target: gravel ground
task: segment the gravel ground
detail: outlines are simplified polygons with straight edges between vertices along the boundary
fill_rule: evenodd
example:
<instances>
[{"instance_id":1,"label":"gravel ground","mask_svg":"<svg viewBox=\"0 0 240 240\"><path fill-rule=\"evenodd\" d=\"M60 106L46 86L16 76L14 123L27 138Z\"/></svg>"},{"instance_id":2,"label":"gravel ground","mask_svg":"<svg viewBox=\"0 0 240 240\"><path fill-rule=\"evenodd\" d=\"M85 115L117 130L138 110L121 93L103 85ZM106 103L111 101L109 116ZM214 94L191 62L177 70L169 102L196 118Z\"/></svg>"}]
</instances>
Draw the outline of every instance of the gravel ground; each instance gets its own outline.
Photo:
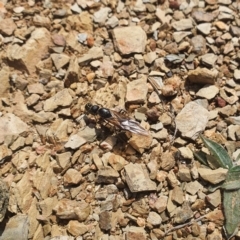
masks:
<instances>
[{"instance_id":1,"label":"gravel ground","mask_svg":"<svg viewBox=\"0 0 240 240\"><path fill-rule=\"evenodd\" d=\"M240 107L239 103L240 89L240 2L231 0L125 0L76 0L14 1L0 0L0 74L1 78L0 97L0 240L12 239L55 240L154 240L163 239L214 240L227 239L223 227L226 222L221 189L210 192L209 187L226 179L228 170L224 168L211 169L201 165L193 155L194 150L208 151L199 138L200 134L222 145L228 152L235 165L239 165L237 156L240 152ZM240 239L240 231L236 230L234 239Z\"/></svg>"}]
</instances>

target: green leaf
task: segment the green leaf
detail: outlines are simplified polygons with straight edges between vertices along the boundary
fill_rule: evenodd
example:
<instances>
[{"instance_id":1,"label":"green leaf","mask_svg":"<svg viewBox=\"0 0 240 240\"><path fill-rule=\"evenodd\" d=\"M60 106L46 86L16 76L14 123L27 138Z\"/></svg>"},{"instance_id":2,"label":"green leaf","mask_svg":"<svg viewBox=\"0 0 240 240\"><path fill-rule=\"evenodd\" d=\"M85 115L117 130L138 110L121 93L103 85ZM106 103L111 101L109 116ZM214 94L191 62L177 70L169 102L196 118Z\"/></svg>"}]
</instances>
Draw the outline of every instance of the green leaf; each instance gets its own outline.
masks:
<instances>
[{"instance_id":1,"label":"green leaf","mask_svg":"<svg viewBox=\"0 0 240 240\"><path fill-rule=\"evenodd\" d=\"M240 223L240 210L239 212L240 206L240 189L238 190L234 190L230 191L226 190L223 191L223 203L224 207L225 223L225 227L226 233L228 238L233 235L233 234Z\"/></svg>"},{"instance_id":2,"label":"green leaf","mask_svg":"<svg viewBox=\"0 0 240 240\"><path fill-rule=\"evenodd\" d=\"M224 183L221 182L221 183L216 184L212 186L208 187L208 191L210 192L214 192L218 189L223 187L222 186Z\"/></svg>"},{"instance_id":3,"label":"green leaf","mask_svg":"<svg viewBox=\"0 0 240 240\"><path fill-rule=\"evenodd\" d=\"M216 156L211 155L207 155L208 166L209 164L210 168L215 169L219 168L220 167L221 167L216 158L214 157Z\"/></svg>"},{"instance_id":4,"label":"green leaf","mask_svg":"<svg viewBox=\"0 0 240 240\"><path fill-rule=\"evenodd\" d=\"M236 165L238 166L233 166L230 170L229 172L238 172L239 171L240 173L240 165Z\"/></svg>"},{"instance_id":5,"label":"green leaf","mask_svg":"<svg viewBox=\"0 0 240 240\"><path fill-rule=\"evenodd\" d=\"M240 223L240 210L239 212L240 206L240 166L233 166L232 161L227 152L222 146L212 141L201 136L202 141L209 150L215 159L205 157L203 161L206 165L213 163L214 166L218 166L229 169L226 179L222 185L221 184L213 186L211 190L213 190L219 187L223 188L223 206L225 218L225 224L224 226L228 240L232 235L234 235Z\"/></svg>"},{"instance_id":6,"label":"green leaf","mask_svg":"<svg viewBox=\"0 0 240 240\"><path fill-rule=\"evenodd\" d=\"M223 201L225 220L225 228L228 239L233 235L236 229L240 223L240 210L239 212L240 206L240 166L233 166L229 171L226 179L222 186L223 189L225 189L223 192Z\"/></svg>"},{"instance_id":7,"label":"green leaf","mask_svg":"<svg viewBox=\"0 0 240 240\"><path fill-rule=\"evenodd\" d=\"M202 135L200 136L205 146L206 146L216 159L217 162L219 166L223 168L227 168L229 169L233 167L232 161L227 152L222 146L215 142L206 138L205 139Z\"/></svg>"},{"instance_id":8,"label":"green leaf","mask_svg":"<svg viewBox=\"0 0 240 240\"><path fill-rule=\"evenodd\" d=\"M225 181L222 186L223 189L230 190L235 190L240 189L240 172L239 168L237 172L237 168L233 167L228 173ZM236 167L238 167L237 165Z\"/></svg>"},{"instance_id":9,"label":"green leaf","mask_svg":"<svg viewBox=\"0 0 240 240\"><path fill-rule=\"evenodd\" d=\"M240 159L240 155L239 153L235 161L238 161Z\"/></svg>"},{"instance_id":10,"label":"green leaf","mask_svg":"<svg viewBox=\"0 0 240 240\"><path fill-rule=\"evenodd\" d=\"M194 155L199 161L200 162L204 165L208 166L207 158L207 154L202 151L197 151L199 152L193 152Z\"/></svg>"},{"instance_id":11,"label":"green leaf","mask_svg":"<svg viewBox=\"0 0 240 240\"><path fill-rule=\"evenodd\" d=\"M219 186L223 189L228 190L235 190L240 189L240 179L238 180L232 181L222 184L222 186Z\"/></svg>"}]
</instances>

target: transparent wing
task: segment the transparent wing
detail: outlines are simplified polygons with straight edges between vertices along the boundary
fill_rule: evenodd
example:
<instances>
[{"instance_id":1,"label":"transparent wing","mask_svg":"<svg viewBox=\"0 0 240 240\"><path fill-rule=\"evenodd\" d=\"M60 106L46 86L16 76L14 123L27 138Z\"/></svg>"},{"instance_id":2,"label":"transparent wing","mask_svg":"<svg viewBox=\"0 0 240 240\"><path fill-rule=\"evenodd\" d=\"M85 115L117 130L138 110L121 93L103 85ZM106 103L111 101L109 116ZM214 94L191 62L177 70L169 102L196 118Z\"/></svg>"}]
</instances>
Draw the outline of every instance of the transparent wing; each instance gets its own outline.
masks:
<instances>
[{"instance_id":1,"label":"transparent wing","mask_svg":"<svg viewBox=\"0 0 240 240\"><path fill-rule=\"evenodd\" d=\"M133 133L144 135L146 136L149 135L149 132L145 129L136 121L131 119L126 116L119 113L115 111L111 110L112 117L108 119L105 120L107 120L112 124L119 128L123 130L129 131Z\"/></svg>"},{"instance_id":2,"label":"transparent wing","mask_svg":"<svg viewBox=\"0 0 240 240\"><path fill-rule=\"evenodd\" d=\"M131 119L127 120L121 122L122 129L129 131L133 133L144 135L148 136L149 134L149 132L141 126L138 122Z\"/></svg>"}]
</instances>

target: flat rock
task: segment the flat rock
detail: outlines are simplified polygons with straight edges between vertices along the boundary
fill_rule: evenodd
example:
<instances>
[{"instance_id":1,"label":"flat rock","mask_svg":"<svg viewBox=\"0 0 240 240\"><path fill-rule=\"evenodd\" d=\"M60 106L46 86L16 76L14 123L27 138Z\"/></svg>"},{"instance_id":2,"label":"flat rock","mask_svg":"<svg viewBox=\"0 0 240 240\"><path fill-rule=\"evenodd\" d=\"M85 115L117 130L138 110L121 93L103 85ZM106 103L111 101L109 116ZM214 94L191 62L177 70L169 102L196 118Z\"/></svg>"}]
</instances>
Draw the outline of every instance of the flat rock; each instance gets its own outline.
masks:
<instances>
[{"instance_id":1,"label":"flat rock","mask_svg":"<svg viewBox=\"0 0 240 240\"><path fill-rule=\"evenodd\" d=\"M210 33L211 29L211 23L204 23L197 25L197 27L198 31L205 35L208 35Z\"/></svg>"},{"instance_id":2,"label":"flat rock","mask_svg":"<svg viewBox=\"0 0 240 240\"><path fill-rule=\"evenodd\" d=\"M111 154L108 159L109 164L113 167L112 168L116 170L117 171L118 171L122 170L127 163L127 162L122 156L114 154Z\"/></svg>"},{"instance_id":3,"label":"flat rock","mask_svg":"<svg viewBox=\"0 0 240 240\"><path fill-rule=\"evenodd\" d=\"M25 172L21 179L16 185L14 189L14 191L10 196L9 204L8 208L11 212L16 213L17 213L17 206L23 213L27 213L28 209L29 210L32 200L32 195L31 197L32 191L32 184L30 181L30 176L28 171L25 171Z\"/></svg>"},{"instance_id":4,"label":"flat rock","mask_svg":"<svg viewBox=\"0 0 240 240\"><path fill-rule=\"evenodd\" d=\"M229 122L236 125L240 125L240 116L232 116L234 117L230 117L226 120Z\"/></svg>"},{"instance_id":5,"label":"flat rock","mask_svg":"<svg viewBox=\"0 0 240 240\"><path fill-rule=\"evenodd\" d=\"M150 52L144 55L144 61L148 64L152 64L157 57L157 56L156 52Z\"/></svg>"},{"instance_id":6,"label":"flat rock","mask_svg":"<svg viewBox=\"0 0 240 240\"><path fill-rule=\"evenodd\" d=\"M161 224L162 220L161 216L157 213L155 212L149 212L149 214L147 220L151 225L156 226Z\"/></svg>"},{"instance_id":7,"label":"flat rock","mask_svg":"<svg viewBox=\"0 0 240 240\"><path fill-rule=\"evenodd\" d=\"M16 139L17 140L13 142L13 143L10 147L12 151L16 151L17 150L25 145L25 138L20 136Z\"/></svg>"},{"instance_id":8,"label":"flat rock","mask_svg":"<svg viewBox=\"0 0 240 240\"><path fill-rule=\"evenodd\" d=\"M146 11L146 6L141 0L137 0L134 5L133 7L133 11L138 12L142 12Z\"/></svg>"},{"instance_id":9,"label":"flat rock","mask_svg":"<svg viewBox=\"0 0 240 240\"><path fill-rule=\"evenodd\" d=\"M106 26L109 27L113 28L117 26L118 26L119 22L118 18L114 15L108 19L106 23Z\"/></svg>"},{"instance_id":10,"label":"flat rock","mask_svg":"<svg viewBox=\"0 0 240 240\"><path fill-rule=\"evenodd\" d=\"M234 37L235 36L240 37L240 27L235 26L231 25L230 28L231 35L232 33Z\"/></svg>"},{"instance_id":11,"label":"flat rock","mask_svg":"<svg viewBox=\"0 0 240 240\"><path fill-rule=\"evenodd\" d=\"M174 32L173 35L174 40L178 43L180 42L186 37L193 34L191 33L193 32L187 31L177 31L179 32Z\"/></svg>"},{"instance_id":12,"label":"flat rock","mask_svg":"<svg viewBox=\"0 0 240 240\"><path fill-rule=\"evenodd\" d=\"M18 151L16 155L14 155L14 156L11 161L12 161L13 164L19 172L21 172L25 170L27 167L28 169L28 161L27 161L29 157L29 152L23 151Z\"/></svg>"},{"instance_id":13,"label":"flat rock","mask_svg":"<svg viewBox=\"0 0 240 240\"><path fill-rule=\"evenodd\" d=\"M147 170L143 168L144 167L140 164L135 164L131 163L127 165L124 168L126 172L126 181L131 192L151 191L157 190L156 189L156 183L150 180Z\"/></svg>"},{"instance_id":14,"label":"flat rock","mask_svg":"<svg viewBox=\"0 0 240 240\"><path fill-rule=\"evenodd\" d=\"M236 125L229 125L227 129L228 131L228 138L234 141L238 140L236 138L237 135L238 137L240 130L240 126Z\"/></svg>"},{"instance_id":15,"label":"flat rock","mask_svg":"<svg viewBox=\"0 0 240 240\"><path fill-rule=\"evenodd\" d=\"M44 102L44 111L53 111L57 108L60 107L64 107L68 106L72 103L73 99L68 89L63 89L63 90L57 93L52 97L48 99Z\"/></svg>"},{"instance_id":16,"label":"flat rock","mask_svg":"<svg viewBox=\"0 0 240 240\"><path fill-rule=\"evenodd\" d=\"M62 118L58 118L53 122L47 130L46 132L46 137L50 138L54 138L60 141L64 141L63 142L67 140L69 135L69 128L73 127L72 126L72 122L68 119L64 120ZM43 135L44 137L45 133L41 133L42 137ZM38 128L40 132L41 129Z\"/></svg>"},{"instance_id":17,"label":"flat rock","mask_svg":"<svg viewBox=\"0 0 240 240\"><path fill-rule=\"evenodd\" d=\"M212 67L210 68L214 67L215 63L216 62L218 57L216 57L218 56L212 53L206 53L208 54L204 54L201 58L202 63L208 67Z\"/></svg>"},{"instance_id":18,"label":"flat rock","mask_svg":"<svg viewBox=\"0 0 240 240\"><path fill-rule=\"evenodd\" d=\"M10 218L6 225L6 226L3 232L0 237L0 240L12 239L16 239L16 235L18 240L27 240L28 238L29 220L27 215L23 215L19 214Z\"/></svg>"},{"instance_id":19,"label":"flat rock","mask_svg":"<svg viewBox=\"0 0 240 240\"><path fill-rule=\"evenodd\" d=\"M38 205L41 210L42 215L46 216L47 217L51 215L52 215L52 210L56 205L58 202L57 196L53 196L55 197L49 197L43 200L38 202Z\"/></svg>"},{"instance_id":20,"label":"flat rock","mask_svg":"<svg viewBox=\"0 0 240 240\"><path fill-rule=\"evenodd\" d=\"M13 33L17 27L17 25L15 23L12 18L4 18L6 19L2 19L0 22L0 32L1 34L9 36L13 34Z\"/></svg>"},{"instance_id":21,"label":"flat rock","mask_svg":"<svg viewBox=\"0 0 240 240\"><path fill-rule=\"evenodd\" d=\"M235 69L234 72L234 78L236 81L240 81L240 70L239 69Z\"/></svg>"},{"instance_id":22,"label":"flat rock","mask_svg":"<svg viewBox=\"0 0 240 240\"><path fill-rule=\"evenodd\" d=\"M8 136L11 136L15 135L17 136L21 134L22 133L29 131L29 128L25 122L24 122L18 117L11 113L8 113L0 117L0 140L4 141L3 140Z\"/></svg>"},{"instance_id":23,"label":"flat rock","mask_svg":"<svg viewBox=\"0 0 240 240\"><path fill-rule=\"evenodd\" d=\"M174 170L170 170L167 176L167 181L169 182L170 186L174 188L174 187L179 185L180 183L177 178L174 172L172 171Z\"/></svg>"},{"instance_id":24,"label":"flat rock","mask_svg":"<svg viewBox=\"0 0 240 240\"><path fill-rule=\"evenodd\" d=\"M145 228L132 226L128 228L126 232L126 240L134 240L138 239L145 240L147 239L145 230L143 229Z\"/></svg>"},{"instance_id":25,"label":"flat rock","mask_svg":"<svg viewBox=\"0 0 240 240\"><path fill-rule=\"evenodd\" d=\"M61 219L68 219L81 221L85 221L89 215L91 210L91 208L89 204L83 201L80 202L78 201L66 199L61 199L57 204L54 209L54 212L55 210L57 216Z\"/></svg>"},{"instance_id":26,"label":"flat rock","mask_svg":"<svg viewBox=\"0 0 240 240\"><path fill-rule=\"evenodd\" d=\"M63 146L66 148L76 149L78 148L87 142L86 139L85 139L77 134L72 135L70 136L68 142Z\"/></svg>"},{"instance_id":27,"label":"flat rock","mask_svg":"<svg viewBox=\"0 0 240 240\"><path fill-rule=\"evenodd\" d=\"M61 168L65 168L69 163L70 165L71 159L71 152L63 152L65 153L57 154L56 155L56 160L58 164Z\"/></svg>"},{"instance_id":28,"label":"flat rock","mask_svg":"<svg viewBox=\"0 0 240 240\"><path fill-rule=\"evenodd\" d=\"M215 210L210 212L206 214L206 219L219 225L222 225L224 220L224 216L222 210L216 209Z\"/></svg>"},{"instance_id":29,"label":"flat rock","mask_svg":"<svg viewBox=\"0 0 240 240\"><path fill-rule=\"evenodd\" d=\"M7 97L8 93L10 89L10 78L9 80L10 73L10 69L7 67L3 67L0 71L1 78L1 82L0 95L2 97Z\"/></svg>"},{"instance_id":30,"label":"flat rock","mask_svg":"<svg viewBox=\"0 0 240 240\"><path fill-rule=\"evenodd\" d=\"M177 116L175 120L176 124L176 128L181 132L182 136L190 138L194 140L198 137L198 134L204 130L208 122L208 111L203 107L194 102L189 102L189 103L185 105L185 106Z\"/></svg>"},{"instance_id":31,"label":"flat rock","mask_svg":"<svg viewBox=\"0 0 240 240\"><path fill-rule=\"evenodd\" d=\"M208 99L209 100L214 98L219 92L219 88L214 85L206 85L197 92L196 95L197 96Z\"/></svg>"},{"instance_id":32,"label":"flat rock","mask_svg":"<svg viewBox=\"0 0 240 240\"><path fill-rule=\"evenodd\" d=\"M35 174L35 178L33 180L33 184L35 188L39 191L41 197L44 199L48 197L50 193L52 185L50 180L49 182L49 179L56 180L53 171L52 166L51 168L50 163L47 167L46 171L44 173L39 167ZM26 184L27 187L28 185L24 182L26 181L28 180L27 175L25 181L21 184ZM28 195L27 196L28 198ZM27 201L26 202L27 204Z\"/></svg>"},{"instance_id":33,"label":"flat rock","mask_svg":"<svg viewBox=\"0 0 240 240\"><path fill-rule=\"evenodd\" d=\"M229 116L234 115L237 111L237 110L236 106L232 105L234 106L226 105L228 106L225 106L219 109L219 113L220 113L224 116Z\"/></svg>"},{"instance_id":34,"label":"flat rock","mask_svg":"<svg viewBox=\"0 0 240 240\"><path fill-rule=\"evenodd\" d=\"M164 171L168 171L171 170L174 166L176 162L175 163L175 159L172 153L170 152L164 152L160 158L161 162L161 169L166 170Z\"/></svg>"},{"instance_id":35,"label":"flat rock","mask_svg":"<svg viewBox=\"0 0 240 240\"><path fill-rule=\"evenodd\" d=\"M69 236L59 235L60 232L58 230L56 235L58 235L53 237L52 236L51 240L74 240L75 238L71 236ZM55 224L54 226L56 226ZM52 235L54 235L53 233Z\"/></svg>"},{"instance_id":36,"label":"flat rock","mask_svg":"<svg viewBox=\"0 0 240 240\"><path fill-rule=\"evenodd\" d=\"M60 54L55 53L51 54L51 57L54 64L57 70L61 69L63 67L67 64L69 63L70 59L70 57L69 56L65 54Z\"/></svg>"},{"instance_id":37,"label":"flat rock","mask_svg":"<svg viewBox=\"0 0 240 240\"><path fill-rule=\"evenodd\" d=\"M226 55L233 51L234 50L234 46L232 42L231 41L229 42L224 46L224 50L223 51L224 55Z\"/></svg>"},{"instance_id":38,"label":"flat rock","mask_svg":"<svg viewBox=\"0 0 240 240\"><path fill-rule=\"evenodd\" d=\"M71 56L71 57L68 69L65 75L64 80L64 85L65 87L69 87L72 83L77 82L78 82L79 78L79 71L78 58L75 56Z\"/></svg>"},{"instance_id":39,"label":"flat rock","mask_svg":"<svg viewBox=\"0 0 240 240\"><path fill-rule=\"evenodd\" d=\"M155 92L156 91L152 92L148 99L148 101L152 104L159 104L161 101L157 93Z\"/></svg>"},{"instance_id":40,"label":"flat rock","mask_svg":"<svg viewBox=\"0 0 240 240\"><path fill-rule=\"evenodd\" d=\"M167 210L171 217L172 216L173 216L177 208L177 204L175 204L172 200L172 189L171 191L170 189L169 194L167 205Z\"/></svg>"},{"instance_id":41,"label":"flat rock","mask_svg":"<svg viewBox=\"0 0 240 240\"><path fill-rule=\"evenodd\" d=\"M226 87L222 87L224 88L220 88L220 94L221 98L225 100L228 103L232 105L233 104L238 101L238 97L236 91L233 89Z\"/></svg>"},{"instance_id":42,"label":"flat rock","mask_svg":"<svg viewBox=\"0 0 240 240\"><path fill-rule=\"evenodd\" d=\"M193 212L190 207L188 203L189 202L185 202L182 206L182 208L181 208L177 211L175 216L174 219L175 223L179 223L178 224L186 222L188 219L192 218L193 214Z\"/></svg>"},{"instance_id":43,"label":"flat rock","mask_svg":"<svg viewBox=\"0 0 240 240\"><path fill-rule=\"evenodd\" d=\"M218 19L221 20L233 20L234 18L233 14L228 12L220 11L219 16L218 14Z\"/></svg>"},{"instance_id":44,"label":"flat rock","mask_svg":"<svg viewBox=\"0 0 240 240\"><path fill-rule=\"evenodd\" d=\"M73 185L79 184L81 181L82 180L82 176L80 172L75 169L71 168L69 169L68 169L66 173L65 173L63 177L64 183L64 185L68 186Z\"/></svg>"},{"instance_id":45,"label":"flat rock","mask_svg":"<svg viewBox=\"0 0 240 240\"><path fill-rule=\"evenodd\" d=\"M207 195L206 198L207 202L209 203L215 208L219 206L220 203L221 205L221 193L219 189L216 190L216 191L212 193Z\"/></svg>"},{"instance_id":46,"label":"flat rock","mask_svg":"<svg viewBox=\"0 0 240 240\"><path fill-rule=\"evenodd\" d=\"M149 148L151 146L152 140L153 139L151 135L149 134L148 136L142 135L140 138L138 134L133 134L133 136L131 138L128 142L135 150L141 153L143 153L144 150Z\"/></svg>"},{"instance_id":47,"label":"flat rock","mask_svg":"<svg viewBox=\"0 0 240 240\"><path fill-rule=\"evenodd\" d=\"M162 24L169 23L172 18L170 15L168 15L165 9L161 9L159 6L156 10L156 15L158 19L159 19Z\"/></svg>"},{"instance_id":48,"label":"flat rock","mask_svg":"<svg viewBox=\"0 0 240 240\"><path fill-rule=\"evenodd\" d=\"M218 2L219 4L228 5L232 4L232 0L218 0Z\"/></svg>"},{"instance_id":49,"label":"flat rock","mask_svg":"<svg viewBox=\"0 0 240 240\"><path fill-rule=\"evenodd\" d=\"M72 235L75 236L75 237L84 235L87 231L88 233L89 227L83 223L81 223L75 220L70 220L67 226L67 228L68 232Z\"/></svg>"},{"instance_id":50,"label":"flat rock","mask_svg":"<svg viewBox=\"0 0 240 240\"><path fill-rule=\"evenodd\" d=\"M111 9L107 7L105 7L100 9L94 13L93 18L94 22L95 22L101 25L102 23L102 25L106 22L108 15L111 11Z\"/></svg>"},{"instance_id":51,"label":"flat rock","mask_svg":"<svg viewBox=\"0 0 240 240\"><path fill-rule=\"evenodd\" d=\"M115 170L113 168L106 166L105 168L104 166L102 167L98 170L97 178L97 182L100 183L105 183L109 184L110 183L114 183L116 182L118 177L119 177L119 173Z\"/></svg>"},{"instance_id":52,"label":"flat rock","mask_svg":"<svg viewBox=\"0 0 240 240\"><path fill-rule=\"evenodd\" d=\"M157 211L159 213L161 213L165 211L167 207L168 200L168 196L161 196L157 198L153 205L150 206Z\"/></svg>"},{"instance_id":53,"label":"flat rock","mask_svg":"<svg viewBox=\"0 0 240 240\"><path fill-rule=\"evenodd\" d=\"M64 37L65 36L63 36L59 34L53 34L52 36L52 40L55 45L60 46L65 46L66 45L66 41Z\"/></svg>"},{"instance_id":54,"label":"flat rock","mask_svg":"<svg viewBox=\"0 0 240 240\"><path fill-rule=\"evenodd\" d=\"M181 147L179 148L178 149L179 153L180 152L181 157L183 157L185 159L191 159L189 160L193 159L193 153L189 147Z\"/></svg>"},{"instance_id":55,"label":"flat rock","mask_svg":"<svg viewBox=\"0 0 240 240\"><path fill-rule=\"evenodd\" d=\"M192 182L186 183L186 192L192 194L190 195L195 195L198 191L203 189L203 187L198 181L194 181Z\"/></svg>"},{"instance_id":56,"label":"flat rock","mask_svg":"<svg viewBox=\"0 0 240 240\"><path fill-rule=\"evenodd\" d=\"M184 200L184 194L182 188L181 188L178 186L174 187L174 188L172 192L171 200L176 203L180 205L182 205Z\"/></svg>"},{"instance_id":57,"label":"flat rock","mask_svg":"<svg viewBox=\"0 0 240 240\"><path fill-rule=\"evenodd\" d=\"M182 31L186 30L191 29L193 28L193 24L191 19L181 19L181 20L173 22L172 25L173 28L178 31Z\"/></svg>"},{"instance_id":58,"label":"flat rock","mask_svg":"<svg viewBox=\"0 0 240 240\"><path fill-rule=\"evenodd\" d=\"M137 79L139 80L135 80L129 83L128 84L127 86L126 101L130 103L144 103L146 100L148 90L147 81L144 79Z\"/></svg>"},{"instance_id":59,"label":"flat rock","mask_svg":"<svg viewBox=\"0 0 240 240\"><path fill-rule=\"evenodd\" d=\"M197 21L198 22L211 22L217 17L218 13L217 11L213 12L208 12L201 10L195 10L197 11L193 11L192 14L193 19Z\"/></svg>"},{"instance_id":60,"label":"flat rock","mask_svg":"<svg viewBox=\"0 0 240 240\"><path fill-rule=\"evenodd\" d=\"M36 71L36 66L39 61L45 57L48 52L49 46L51 46L51 38L50 34L48 30L44 28L35 28L37 29L32 32L31 36L23 46L20 46L17 44L10 45L7 50L7 57L10 62L14 62L16 67L22 70L26 70L29 74L34 74Z\"/></svg>"},{"instance_id":61,"label":"flat rock","mask_svg":"<svg viewBox=\"0 0 240 240\"><path fill-rule=\"evenodd\" d=\"M78 63L81 65L87 64L89 62L93 60L102 58L103 56L103 52L102 47L92 47L89 51L82 56L78 58Z\"/></svg>"},{"instance_id":62,"label":"flat rock","mask_svg":"<svg viewBox=\"0 0 240 240\"><path fill-rule=\"evenodd\" d=\"M35 83L33 84L29 84L27 87L28 92L31 94L35 94L42 95L45 93L44 89L43 84L39 83Z\"/></svg>"},{"instance_id":63,"label":"flat rock","mask_svg":"<svg viewBox=\"0 0 240 240\"><path fill-rule=\"evenodd\" d=\"M214 5L218 3L218 0L206 0L206 4L207 3L210 5Z\"/></svg>"},{"instance_id":64,"label":"flat rock","mask_svg":"<svg viewBox=\"0 0 240 240\"><path fill-rule=\"evenodd\" d=\"M49 17L47 17L39 15L35 14L37 15L34 15L33 20L33 24L36 26L40 27L44 27L48 29L50 29L51 23L51 21Z\"/></svg>"},{"instance_id":65,"label":"flat rock","mask_svg":"<svg viewBox=\"0 0 240 240\"><path fill-rule=\"evenodd\" d=\"M31 96L27 98L26 101L27 106L32 106L36 104L37 104L37 103L40 98L40 96L36 94L31 94L33 95L29 95Z\"/></svg>"},{"instance_id":66,"label":"flat rock","mask_svg":"<svg viewBox=\"0 0 240 240\"><path fill-rule=\"evenodd\" d=\"M28 237L31 238L34 236L39 226L39 223L37 219L36 219L38 214L37 205L37 199L34 197L31 202L30 205L30 207L28 211L29 226L29 230Z\"/></svg>"},{"instance_id":67,"label":"flat rock","mask_svg":"<svg viewBox=\"0 0 240 240\"><path fill-rule=\"evenodd\" d=\"M100 213L99 218L99 225L100 229L105 230L103 231L107 231L110 230L112 226L110 225L112 225L111 222L111 213L108 211L104 211Z\"/></svg>"},{"instance_id":68,"label":"flat rock","mask_svg":"<svg viewBox=\"0 0 240 240\"><path fill-rule=\"evenodd\" d=\"M111 60L107 57L103 57L103 61L100 66L100 69L102 77L107 78L111 77L111 75L112 77L114 73L114 69L112 61L109 61Z\"/></svg>"},{"instance_id":69,"label":"flat rock","mask_svg":"<svg viewBox=\"0 0 240 240\"><path fill-rule=\"evenodd\" d=\"M179 167L178 173L177 175L179 179L183 182L189 182L191 181L191 177L190 170L188 167L183 164L182 163Z\"/></svg>"},{"instance_id":70,"label":"flat rock","mask_svg":"<svg viewBox=\"0 0 240 240\"><path fill-rule=\"evenodd\" d=\"M221 21L217 21L214 23L214 27L215 26L220 30L224 31L225 30L229 30L229 26L223 22Z\"/></svg>"},{"instance_id":71,"label":"flat rock","mask_svg":"<svg viewBox=\"0 0 240 240\"><path fill-rule=\"evenodd\" d=\"M213 184L216 184L221 182L225 180L228 170L223 168L219 168L214 170L206 168L198 168L198 171L200 175L204 180L209 182Z\"/></svg>"},{"instance_id":72,"label":"flat rock","mask_svg":"<svg viewBox=\"0 0 240 240\"><path fill-rule=\"evenodd\" d=\"M198 54L198 55L202 55L206 53L206 39L201 35L197 35L191 38L191 42L192 48L193 46L192 52Z\"/></svg>"},{"instance_id":73,"label":"flat rock","mask_svg":"<svg viewBox=\"0 0 240 240\"><path fill-rule=\"evenodd\" d=\"M96 127L95 125L91 124L90 124L84 128L79 130L77 134L79 136L86 140L88 142L93 142L96 138L99 133L99 131Z\"/></svg>"},{"instance_id":74,"label":"flat rock","mask_svg":"<svg viewBox=\"0 0 240 240\"><path fill-rule=\"evenodd\" d=\"M147 37L145 32L141 27L137 26L130 26L132 27L116 28L113 30L113 34L114 44L118 51L123 54L139 53L143 53L145 49L146 41Z\"/></svg>"},{"instance_id":75,"label":"flat rock","mask_svg":"<svg viewBox=\"0 0 240 240\"><path fill-rule=\"evenodd\" d=\"M188 80L193 83L206 84L214 84L217 78L217 72L213 71L210 70L206 68L202 68L198 67L198 68L194 70L190 70L188 73Z\"/></svg>"}]
</instances>

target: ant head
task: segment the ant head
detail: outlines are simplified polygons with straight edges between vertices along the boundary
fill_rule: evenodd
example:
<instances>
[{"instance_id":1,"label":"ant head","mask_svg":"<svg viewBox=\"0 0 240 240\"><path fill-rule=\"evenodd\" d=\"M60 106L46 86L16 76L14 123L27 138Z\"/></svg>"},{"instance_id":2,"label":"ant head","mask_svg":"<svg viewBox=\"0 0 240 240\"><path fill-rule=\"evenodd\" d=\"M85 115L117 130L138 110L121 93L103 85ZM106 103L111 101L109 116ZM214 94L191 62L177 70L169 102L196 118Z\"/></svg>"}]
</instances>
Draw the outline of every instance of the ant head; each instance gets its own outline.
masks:
<instances>
[{"instance_id":1,"label":"ant head","mask_svg":"<svg viewBox=\"0 0 240 240\"><path fill-rule=\"evenodd\" d=\"M85 110L89 113L93 115L97 115L98 114L99 106L95 105L90 104L92 103L87 103L85 106Z\"/></svg>"},{"instance_id":2,"label":"ant head","mask_svg":"<svg viewBox=\"0 0 240 240\"><path fill-rule=\"evenodd\" d=\"M90 110L92 106L92 104L91 103L87 103L85 106L85 110L88 112L90 112Z\"/></svg>"}]
</instances>

